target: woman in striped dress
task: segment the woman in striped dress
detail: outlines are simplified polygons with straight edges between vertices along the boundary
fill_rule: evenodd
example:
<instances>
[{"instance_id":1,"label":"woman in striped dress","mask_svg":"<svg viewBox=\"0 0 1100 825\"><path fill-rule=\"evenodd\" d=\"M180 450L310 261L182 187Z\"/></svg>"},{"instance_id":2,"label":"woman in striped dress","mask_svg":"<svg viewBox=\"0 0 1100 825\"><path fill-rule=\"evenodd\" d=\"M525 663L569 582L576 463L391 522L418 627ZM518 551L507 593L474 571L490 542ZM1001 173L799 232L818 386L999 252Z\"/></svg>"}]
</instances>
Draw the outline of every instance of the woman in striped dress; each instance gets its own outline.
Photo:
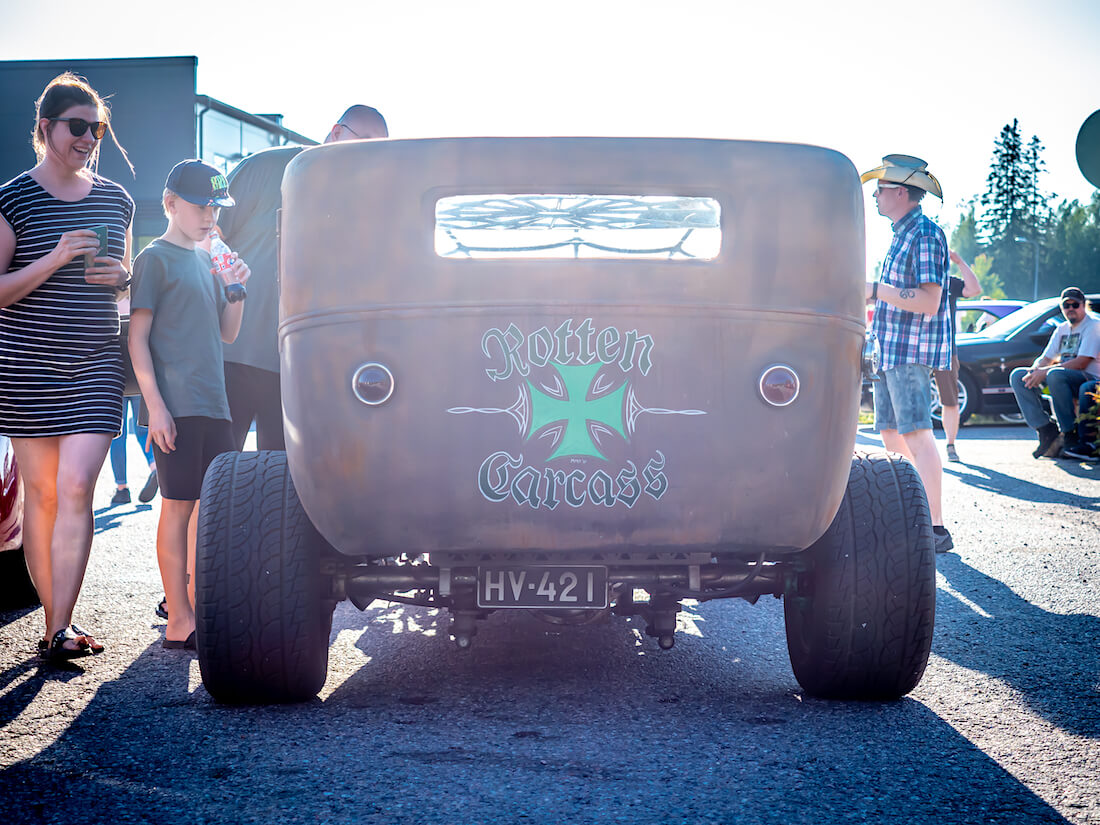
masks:
<instances>
[{"instance_id":1,"label":"woman in striped dress","mask_svg":"<svg viewBox=\"0 0 1100 825\"><path fill-rule=\"evenodd\" d=\"M71 620L87 564L93 533L92 493L111 440L121 429L123 380L117 300L128 288L133 201L122 187L95 174L100 139L110 130L108 111L97 93L84 80L67 73L52 80L38 100L33 139L38 164L0 187L0 280L0 433L11 437L26 489L24 543L28 567L45 610L46 631L39 650L53 660L100 652L104 647ZM93 227L107 225L107 248L101 251ZM85 255L95 256L93 265L85 268Z\"/></svg>"}]
</instances>

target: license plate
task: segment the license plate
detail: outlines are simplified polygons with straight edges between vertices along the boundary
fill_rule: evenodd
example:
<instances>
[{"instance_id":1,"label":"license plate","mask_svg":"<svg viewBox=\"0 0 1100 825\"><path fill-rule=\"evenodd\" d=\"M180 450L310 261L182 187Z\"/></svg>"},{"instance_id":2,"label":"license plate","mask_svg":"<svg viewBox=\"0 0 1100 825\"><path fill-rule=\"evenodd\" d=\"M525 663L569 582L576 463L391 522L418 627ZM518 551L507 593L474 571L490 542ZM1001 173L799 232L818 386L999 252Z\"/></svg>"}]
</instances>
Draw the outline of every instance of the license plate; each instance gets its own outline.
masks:
<instances>
[{"instance_id":1,"label":"license plate","mask_svg":"<svg viewBox=\"0 0 1100 825\"><path fill-rule=\"evenodd\" d=\"M510 565L478 568L478 586L477 603L480 608L607 608L607 568L602 566L536 566Z\"/></svg>"}]
</instances>

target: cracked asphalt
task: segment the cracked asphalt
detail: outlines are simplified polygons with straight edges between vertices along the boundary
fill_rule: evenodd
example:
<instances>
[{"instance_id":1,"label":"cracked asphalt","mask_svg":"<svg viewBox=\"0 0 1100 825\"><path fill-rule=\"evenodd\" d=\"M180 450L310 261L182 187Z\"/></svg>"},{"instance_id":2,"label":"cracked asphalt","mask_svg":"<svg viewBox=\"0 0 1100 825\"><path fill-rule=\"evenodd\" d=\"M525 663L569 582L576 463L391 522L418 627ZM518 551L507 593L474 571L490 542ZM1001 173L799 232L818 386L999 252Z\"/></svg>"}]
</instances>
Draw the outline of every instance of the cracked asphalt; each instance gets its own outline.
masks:
<instances>
[{"instance_id":1,"label":"cracked asphalt","mask_svg":"<svg viewBox=\"0 0 1100 825\"><path fill-rule=\"evenodd\" d=\"M216 705L203 689L193 655L160 649L164 624L152 612L161 592L153 550L158 503L96 510L97 535L76 619L109 646L106 654L68 669L41 666L34 656L42 615L35 609L0 613L0 822L11 823L732 823L1100 823L1100 466L1030 458L1030 431L1018 426L965 426L958 447L965 464L946 464L945 511L958 551L938 558L937 617L933 653L923 680L908 698L889 703L836 703L804 697L787 660L780 601L721 601L684 607L674 650L661 652L636 618L574 628L550 626L525 613L499 611L480 625L472 650L460 653L447 639L445 617L421 608L376 603L362 613L343 602L335 614L328 680L317 701L293 706L229 708ZM107 471L101 476L97 500L106 503L113 488ZM139 487L144 475L135 463L130 474ZM864 428L859 444L876 441Z\"/></svg>"}]
</instances>

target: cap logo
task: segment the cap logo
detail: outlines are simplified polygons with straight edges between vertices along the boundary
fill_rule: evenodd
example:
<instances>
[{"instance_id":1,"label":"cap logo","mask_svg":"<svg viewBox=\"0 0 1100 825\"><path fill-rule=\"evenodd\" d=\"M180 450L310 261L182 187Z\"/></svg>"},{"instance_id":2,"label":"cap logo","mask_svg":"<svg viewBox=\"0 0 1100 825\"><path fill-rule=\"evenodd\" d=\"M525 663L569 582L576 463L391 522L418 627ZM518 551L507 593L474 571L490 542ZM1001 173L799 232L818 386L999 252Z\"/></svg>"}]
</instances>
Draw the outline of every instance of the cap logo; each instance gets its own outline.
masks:
<instances>
[{"instance_id":1,"label":"cap logo","mask_svg":"<svg viewBox=\"0 0 1100 825\"><path fill-rule=\"evenodd\" d=\"M228 189L228 183L226 178L222 174L218 174L211 177L211 187L212 191Z\"/></svg>"}]
</instances>

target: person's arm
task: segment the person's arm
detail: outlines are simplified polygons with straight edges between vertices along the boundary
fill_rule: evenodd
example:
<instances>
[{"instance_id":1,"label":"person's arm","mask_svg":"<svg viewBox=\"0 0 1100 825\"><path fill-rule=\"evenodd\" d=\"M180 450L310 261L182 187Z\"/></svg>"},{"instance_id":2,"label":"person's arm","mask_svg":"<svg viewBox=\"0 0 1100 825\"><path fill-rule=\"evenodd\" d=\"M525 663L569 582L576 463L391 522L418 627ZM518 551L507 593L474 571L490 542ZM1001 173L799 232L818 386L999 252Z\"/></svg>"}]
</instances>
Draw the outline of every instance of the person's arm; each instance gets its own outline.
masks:
<instances>
[{"instance_id":1,"label":"person's arm","mask_svg":"<svg viewBox=\"0 0 1100 825\"><path fill-rule=\"evenodd\" d=\"M128 280L132 280L132 245L133 241L132 223L126 228L125 238L124 257L122 263L124 269L128 276ZM116 293L116 300L120 306L120 315L125 307L125 313L129 314L130 283L125 283Z\"/></svg>"},{"instance_id":2,"label":"person's arm","mask_svg":"<svg viewBox=\"0 0 1100 825\"><path fill-rule=\"evenodd\" d=\"M118 295L124 294L128 288L127 283L130 277L130 259L132 239L132 231L129 225L125 233L124 250L124 257L121 261L106 254L106 250L101 250L104 254L94 258L93 266L85 268L85 281L89 283L113 287Z\"/></svg>"},{"instance_id":3,"label":"person's arm","mask_svg":"<svg viewBox=\"0 0 1100 825\"><path fill-rule=\"evenodd\" d=\"M910 247L909 255L916 274L916 287L898 287L883 283L868 285L866 292L868 298L874 297L900 309L929 316L935 315L940 311L942 298L946 259L944 245L928 234L915 239Z\"/></svg>"},{"instance_id":4,"label":"person's arm","mask_svg":"<svg viewBox=\"0 0 1100 825\"><path fill-rule=\"evenodd\" d=\"M1079 354L1068 360L1060 363L1057 366L1065 369L1078 370L1084 371L1093 360L1092 356Z\"/></svg>"},{"instance_id":5,"label":"person's arm","mask_svg":"<svg viewBox=\"0 0 1100 825\"><path fill-rule=\"evenodd\" d=\"M134 308L131 312L128 341L128 345L132 366L145 404L149 413L149 422L146 449L154 442L165 453L172 452L175 448L176 428L174 420L165 403L157 385L149 343L149 339L153 318L153 311L146 308Z\"/></svg>"},{"instance_id":6,"label":"person's arm","mask_svg":"<svg viewBox=\"0 0 1100 825\"><path fill-rule=\"evenodd\" d=\"M89 229L73 230L62 234L55 248L20 270L6 272L14 257L16 238L14 230L7 220L0 216L0 286L0 307L7 307L25 297L49 278L55 272L79 256L95 252L98 248L98 239L96 233Z\"/></svg>"},{"instance_id":7,"label":"person's arm","mask_svg":"<svg viewBox=\"0 0 1100 825\"><path fill-rule=\"evenodd\" d=\"M1059 351L1063 328L1059 326L1055 330L1042 353L1036 358L1031 367L1024 377L1023 382L1026 387L1031 388L1039 387L1045 384L1047 374L1050 367L1058 365L1056 355Z\"/></svg>"},{"instance_id":8,"label":"person's arm","mask_svg":"<svg viewBox=\"0 0 1100 825\"><path fill-rule=\"evenodd\" d=\"M962 295L963 298L968 298L975 297L981 294L981 287L976 276L966 262L954 250L949 251L950 260L957 265L964 284Z\"/></svg>"},{"instance_id":9,"label":"person's arm","mask_svg":"<svg viewBox=\"0 0 1100 825\"><path fill-rule=\"evenodd\" d=\"M1044 356L1040 356L1033 364L1029 371L1024 375L1023 382L1026 387L1031 388L1039 387L1045 384L1047 375L1050 368L1056 364L1053 360Z\"/></svg>"},{"instance_id":10,"label":"person's arm","mask_svg":"<svg viewBox=\"0 0 1100 825\"><path fill-rule=\"evenodd\" d=\"M220 329L222 341L226 343L233 343L239 333L243 314L244 300L233 303L225 303L220 315ZM227 284L235 282L244 285L247 281L251 274L248 266L238 258L235 258L231 268L221 273L222 280Z\"/></svg>"},{"instance_id":11,"label":"person's arm","mask_svg":"<svg viewBox=\"0 0 1100 825\"><path fill-rule=\"evenodd\" d=\"M917 288L903 287L899 288L885 283L876 282L867 284L865 293L868 300L876 298L901 309L930 316L935 314L939 311L942 288L938 283L922 283Z\"/></svg>"}]
</instances>

